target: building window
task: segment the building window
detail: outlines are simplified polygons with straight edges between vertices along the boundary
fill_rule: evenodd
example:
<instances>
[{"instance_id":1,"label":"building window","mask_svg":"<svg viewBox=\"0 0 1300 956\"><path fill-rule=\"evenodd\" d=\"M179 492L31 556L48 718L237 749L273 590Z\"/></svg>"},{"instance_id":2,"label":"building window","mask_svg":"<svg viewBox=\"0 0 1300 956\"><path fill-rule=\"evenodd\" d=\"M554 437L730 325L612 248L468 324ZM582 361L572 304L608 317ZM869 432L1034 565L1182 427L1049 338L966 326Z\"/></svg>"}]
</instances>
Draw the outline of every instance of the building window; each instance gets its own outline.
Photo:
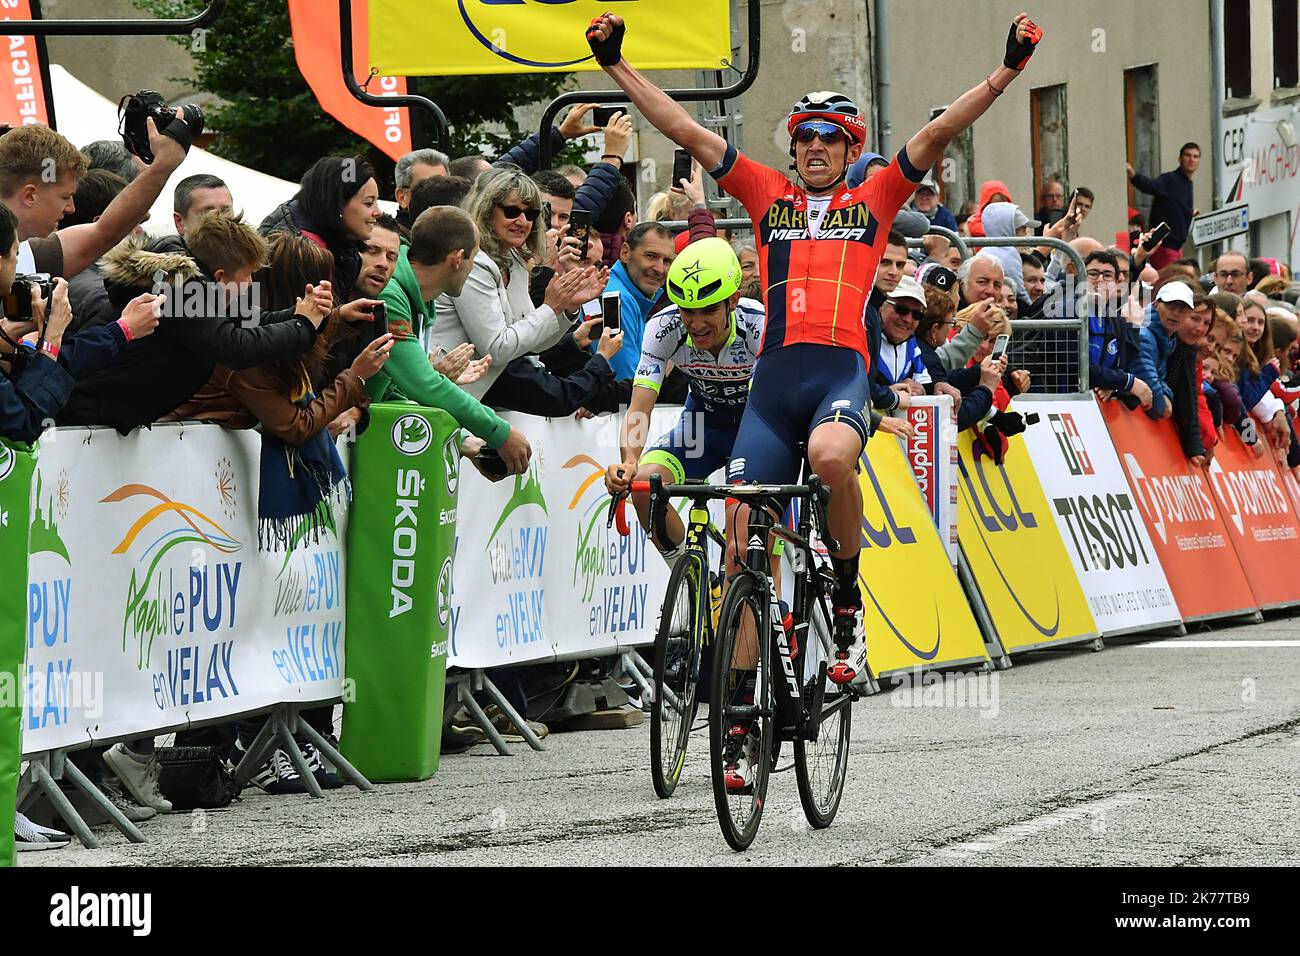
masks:
<instances>
[{"instance_id":1,"label":"building window","mask_svg":"<svg viewBox=\"0 0 1300 956\"><path fill-rule=\"evenodd\" d=\"M1250 7L1249 3L1234 3L1229 11L1225 4L1224 31L1224 61L1226 96L1231 99L1245 99L1251 97L1252 89L1251 78Z\"/></svg>"},{"instance_id":2,"label":"building window","mask_svg":"<svg viewBox=\"0 0 1300 956\"><path fill-rule=\"evenodd\" d=\"M1300 4L1295 0L1273 0L1273 36L1274 88L1291 88L1300 87L1300 64L1297 59L1300 48L1300 28L1297 23L1300 18Z\"/></svg>"},{"instance_id":3,"label":"building window","mask_svg":"<svg viewBox=\"0 0 1300 956\"><path fill-rule=\"evenodd\" d=\"M1160 161L1158 76L1155 64L1126 70L1124 76L1125 117L1126 125L1126 160L1136 170L1152 177L1158 174ZM1130 181L1128 185L1128 206L1142 211L1144 218L1148 215L1152 197L1135 190Z\"/></svg>"},{"instance_id":4,"label":"building window","mask_svg":"<svg viewBox=\"0 0 1300 956\"><path fill-rule=\"evenodd\" d=\"M1065 184L1069 184L1068 157L1068 143L1066 113L1066 86L1062 84L1031 90L1031 120L1032 154L1035 199L1041 197L1044 186L1047 182L1055 180Z\"/></svg>"},{"instance_id":5,"label":"building window","mask_svg":"<svg viewBox=\"0 0 1300 956\"><path fill-rule=\"evenodd\" d=\"M948 144L943 155L933 169L933 176L939 187L940 201L956 215L964 202L978 200L975 182L973 127L968 127ZM931 119L940 115L947 107L938 107L931 110Z\"/></svg>"}]
</instances>

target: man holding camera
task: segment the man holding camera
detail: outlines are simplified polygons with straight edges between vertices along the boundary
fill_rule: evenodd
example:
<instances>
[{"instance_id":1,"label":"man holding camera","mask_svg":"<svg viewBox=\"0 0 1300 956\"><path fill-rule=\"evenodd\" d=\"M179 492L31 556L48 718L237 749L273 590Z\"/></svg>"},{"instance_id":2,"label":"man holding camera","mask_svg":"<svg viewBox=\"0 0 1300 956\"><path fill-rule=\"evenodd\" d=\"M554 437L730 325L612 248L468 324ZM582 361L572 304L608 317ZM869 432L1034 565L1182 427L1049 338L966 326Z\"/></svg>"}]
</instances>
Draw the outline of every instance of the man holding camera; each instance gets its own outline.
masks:
<instances>
[{"instance_id":1,"label":"man holding camera","mask_svg":"<svg viewBox=\"0 0 1300 956\"><path fill-rule=\"evenodd\" d=\"M189 106L185 113L198 127L194 130L178 109L160 133L152 117L145 117L140 134L146 137L153 160L106 208L97 221L58 230L61 217L75 210L74 197L78 181L89 170L87 158L68 139L42 125L27 126L0 133L0 200L18 217L20 246L18 273L42 273L71 277L88 267L131 232L145 218L173 172L182 164L194 135L202 129L201 113Z\"/></svg>"}]
</instances>

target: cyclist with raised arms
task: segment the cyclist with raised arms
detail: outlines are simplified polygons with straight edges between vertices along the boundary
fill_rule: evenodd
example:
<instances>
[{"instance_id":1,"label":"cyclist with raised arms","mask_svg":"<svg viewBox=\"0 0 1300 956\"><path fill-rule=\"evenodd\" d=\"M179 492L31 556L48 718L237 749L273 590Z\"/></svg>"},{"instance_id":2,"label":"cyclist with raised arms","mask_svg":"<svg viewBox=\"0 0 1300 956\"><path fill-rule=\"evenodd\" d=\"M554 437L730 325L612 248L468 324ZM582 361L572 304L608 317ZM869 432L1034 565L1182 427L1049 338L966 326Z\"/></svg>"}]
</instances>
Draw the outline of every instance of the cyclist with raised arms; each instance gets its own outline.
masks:
<instances>
[{"instance_id":1,"label":"cyclist with raised arms","mask_svg":"<svg viewBox=\"0 0 1300 956\"><path fill-rule=\"evenodd\" d=\"M1002 65L914 135L883 170L852 190L844 182L847 167L862 155L867 128L859 108L842 93L812 93L797 102L787 121L799 183L744 156L641 75L621 56L624 18L606 13L594 20L585 34L597 60L651 125L692 154L726 191L742 203L754 222L767 319L749 398L731 454L728 476L732 482L793 483L799 475L801 443L806 442L809 465L831 488L830 531L841 547L832 557L837 581L833 595L836 654L827 675L837 683L848 683L864 673L866 658L858 575L862 506L856 466L869 434L869 347L862 317L879 259L895 215L949 143L986 111L1026 65L1043 33L1023 12L1011 24Z\"/></svg>"}]
</instances>

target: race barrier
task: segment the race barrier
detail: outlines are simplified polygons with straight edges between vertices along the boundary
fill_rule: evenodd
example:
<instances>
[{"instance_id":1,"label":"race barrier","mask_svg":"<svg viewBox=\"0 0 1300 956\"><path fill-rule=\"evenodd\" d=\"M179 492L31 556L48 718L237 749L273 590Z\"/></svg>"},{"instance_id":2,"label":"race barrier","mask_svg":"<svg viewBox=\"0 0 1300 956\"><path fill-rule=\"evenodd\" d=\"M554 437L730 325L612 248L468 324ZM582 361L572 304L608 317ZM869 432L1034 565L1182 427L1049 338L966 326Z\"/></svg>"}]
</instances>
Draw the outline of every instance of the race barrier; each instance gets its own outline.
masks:
<instances>
[{"instance_id":1,"label":"race barrier","mask_svg":"<svg viewBox=\"0 0 1300 956\"><path fill-rule=\"evenodd\" d=\"M924 499L932 514L942 542L953 568L957 568L959 547L956 519L957 507L957 439L956 419L952 399L947 396L923 396L912 398L910 407L906 411L907 420L914 426L915 434L905 442L907 459Z\"/></svg>"},{"instance_id":2,"label":"race barrier","mask_svg":"<svg viewBox=\"0 0 1300 956\"><path fill-rule=\"evenodd\" d=\"M1029 650L1088 642L1099 648L1097 628L1029 456L1023 434L1011 437L1004 464L997 465L967 429L959 435L960 505L958 527L970 598L981 603L1005 656Z\"/></svg>"},{"instance_id":3,"label":"race barrier","mask_svg":"<svg viewBox=\"0 0 1300 956\"><path fill-rule=\"evenodd\" d=\"M1271 452L1257 458L1234 429L1227 428L1206 471L1216 503L1257 605L1264 611L1300 605L1300 583L1296 578L1300 566L1300 526L1294 504L1285 486L1279 465Z\"/></svg>"},{"instance_id":4,"label":"race barrier","mask_svg":"<svg viewBox=\"0 0 1300 956\"><path fill-rule=\"evenodd\" d=\"M1183 453L1172 420L1154 421L1140 411L1130 412L1117 401L1101 402L1101 413L1184 622L1258 614L1257 603L1221 516L1205 474L1191 465Z\"/></svg>"},{"instance_id":5,"label":"race barrier","mask_svg":"<svg viewBox=\"0 0 1300 956\"><path fill-rule=\"evenodd\" d=\"M30 509L32 481L35 470L36 454L22 446L11 446L0 440L0 577L8 584L0 588L0 867L12 865L14 858L14 820L20 761L22 725L21 681L26 635L26 612L27 592L13 583L27 580L27 515Z\"/></svg>"},{"instance_id":6,"label":"race barrier","mask_svg":"<svg viewBox=\"0 0 1300 956\"><path fill-rule=\"evenodd\" d=\"M357 438L349 468L355 492L346 552L348 563L346 637L350 693L345 702L340 751L370 780L424 780L437 771L440 756L457 494L460 479L459 428L445 411L387 403L370 406L370 427Z\"/></svg>"},{"instance_id":7,"label":"race barrier","mask_svg":"<svg viewBox=\"0 0 1300 956\"><path fill-rule=\"evenodd\" d=\"M984 641L944 549L929 506L915 479L901 442L882 434L869 441L861 460L860 482L864 505L859 581L863 596L864 622L868 638L868 662L871 673L879 678L923 668L989 665Z\"/></svg>"},{"instance_id":8,"label":"race barrier","mask_svg":"<svg viewBox=\"0 0 1300 956\"><path fill-rule=\"evenodd\" d=\"M1025 408L1041 408L1039 422L1025 429L1024 441L1094 618L1104 637L1181 625L1179 610L1094 397L1090 395L1073 399L1021 402Z\"/></svg>"}]
</instances>

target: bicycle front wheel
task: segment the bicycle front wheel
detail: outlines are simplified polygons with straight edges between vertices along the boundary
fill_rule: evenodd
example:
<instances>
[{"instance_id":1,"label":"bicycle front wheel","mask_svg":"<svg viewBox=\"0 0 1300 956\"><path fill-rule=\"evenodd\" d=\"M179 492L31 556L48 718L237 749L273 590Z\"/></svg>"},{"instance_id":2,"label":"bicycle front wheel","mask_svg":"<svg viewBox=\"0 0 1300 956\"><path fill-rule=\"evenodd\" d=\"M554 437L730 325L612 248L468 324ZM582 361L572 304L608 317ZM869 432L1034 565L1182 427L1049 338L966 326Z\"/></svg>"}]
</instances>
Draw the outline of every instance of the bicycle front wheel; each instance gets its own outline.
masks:
<instances>
[{"instance_id":1,"label":"bicycle front wheel","mask_svg":"<svg viewBox=\"0 0 1300 956\"><path fill-rule=\"evenodd\" d=\"M794 744L796 777L800 799L807 819L814 829L826 828L831 824L839 807L847 774L852 705L857 696L844 687L825 679L821 719L814 742L798 738ZM805 707L809 706L814 697L820 662L831 660L833 644L831 626L821 601L813 600L807 647L801 650Z\"/></svg>"},{"instance_id":2,"label":"bicycle front wheel","mask_svg":"<svg viewBox=\"0 0 1300 956\"><path fill-rule=\"evenodd\" d=\"M709 597L706 584L707 562L703 552L692 550L683 554L673 567L665 593L654 650L654 693L651 705L651 772L655 792L663 799L671 796L680 778L698 702L697 686L700 657Z\"/></svg>"},{"instance_id":3,"label":"bicycle front wheel","mask_svg":"<svg viewBox=\"0 0 1300 956\"><path fill-rule=\"evenodd\" d=\"M717 814L724 837L733 850L746 850L757 834L766 795L774 733L773 696L771 680L769 627L766 590L758 586L752 574L741 574L733 581L724 599L717 629L709 726L713 787ZM737 776L737 762L744 773Z\"/></svg>"}]
</instances>

